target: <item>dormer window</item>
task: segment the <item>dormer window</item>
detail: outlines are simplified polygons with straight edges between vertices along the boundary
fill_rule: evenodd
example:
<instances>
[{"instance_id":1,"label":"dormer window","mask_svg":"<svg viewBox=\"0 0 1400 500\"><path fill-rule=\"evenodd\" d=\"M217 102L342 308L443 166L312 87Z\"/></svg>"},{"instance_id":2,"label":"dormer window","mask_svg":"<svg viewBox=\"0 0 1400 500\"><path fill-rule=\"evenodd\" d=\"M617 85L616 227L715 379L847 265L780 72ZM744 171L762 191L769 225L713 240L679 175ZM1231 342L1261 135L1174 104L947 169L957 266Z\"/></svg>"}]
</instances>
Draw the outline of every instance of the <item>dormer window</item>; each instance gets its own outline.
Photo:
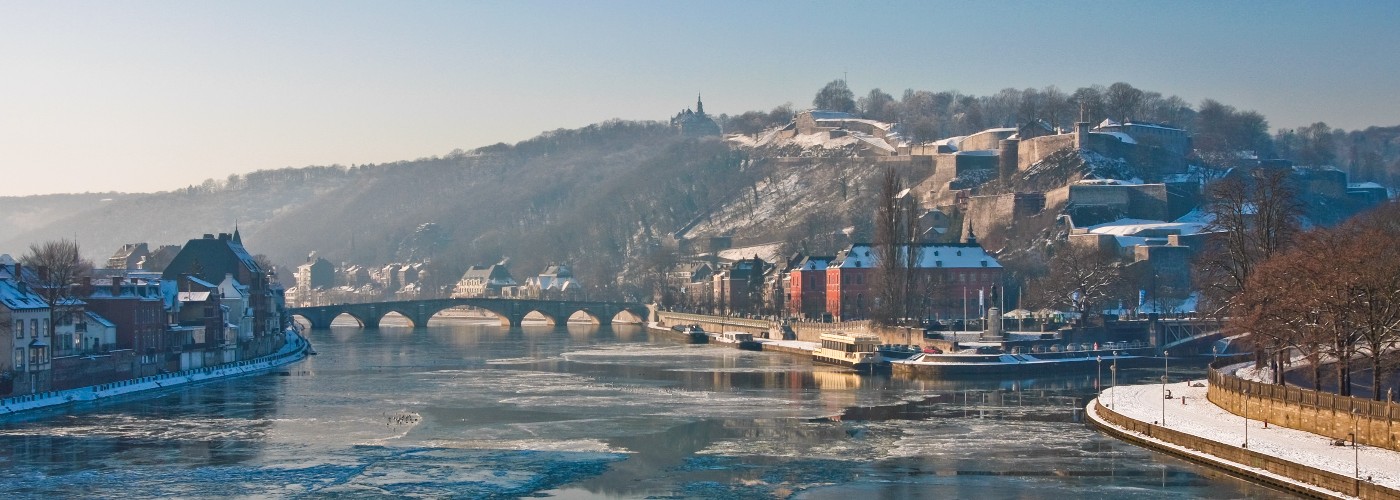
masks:
<instances>
[{"instance_id":1,"label":"dormer window","mask_svg":"<svg viewBox=\"0 0 1400 500\"><path fill-rule=\"evenodd\" d=\"M988 265L987 261L986 260L982 260L981 262L981 266L983 267L987 267Z\"/></svg>"},{"instance_id":2,"label":"dormer window","mask_svg":"<svg viewBox=\"0 0 1400 500\"><path fill-rule=\"evenodd\" d=\"M943 266L943 262L940 260L938 261L936 261L936 267L941 267Z\"/></svg>"},{"instance_id":3,"label":"dormer window","mask_svg":"<svg viewBox=\"0 0 1400 500\"><path fill-rule=\"evenodd\" d=\"M962 256L962 254L961 250L958 250L957 252L957 256Z\"/></svg>"}]
</instances>

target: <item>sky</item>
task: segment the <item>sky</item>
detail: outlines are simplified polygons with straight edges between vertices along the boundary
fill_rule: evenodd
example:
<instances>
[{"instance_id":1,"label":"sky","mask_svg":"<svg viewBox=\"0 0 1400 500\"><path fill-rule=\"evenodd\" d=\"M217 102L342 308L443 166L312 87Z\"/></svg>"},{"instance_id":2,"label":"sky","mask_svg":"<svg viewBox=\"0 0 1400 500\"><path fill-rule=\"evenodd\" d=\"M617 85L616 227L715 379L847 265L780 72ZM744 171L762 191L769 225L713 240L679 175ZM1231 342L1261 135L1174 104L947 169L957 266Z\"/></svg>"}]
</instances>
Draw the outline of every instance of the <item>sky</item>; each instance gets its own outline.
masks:
<instances>
[{"instance_id":1,"label":"sky","mask_svg":"<svg viewBox=\"0 0 1400 500\"><path fill-rule=\"evenodd\" d=\"M514 143L553 129L579 127L613 118L664 120L702 96L710 114L765 110L787 103L804 109L824 83L844 77L858 96L876 87L897 97L907 88L985 95L1006 88L1076 87L1121 82L1198 103L1207 98L1264 114L1273 128L1293 128L1319 121L1349 129L1400 124L1400 2L1182 1L1087 2L613 1L132 1L0 1L0 197L54 193L166 191L256 170L315 165L360 165L416 159L503 142Z\"/></svg>"}]
</instances>

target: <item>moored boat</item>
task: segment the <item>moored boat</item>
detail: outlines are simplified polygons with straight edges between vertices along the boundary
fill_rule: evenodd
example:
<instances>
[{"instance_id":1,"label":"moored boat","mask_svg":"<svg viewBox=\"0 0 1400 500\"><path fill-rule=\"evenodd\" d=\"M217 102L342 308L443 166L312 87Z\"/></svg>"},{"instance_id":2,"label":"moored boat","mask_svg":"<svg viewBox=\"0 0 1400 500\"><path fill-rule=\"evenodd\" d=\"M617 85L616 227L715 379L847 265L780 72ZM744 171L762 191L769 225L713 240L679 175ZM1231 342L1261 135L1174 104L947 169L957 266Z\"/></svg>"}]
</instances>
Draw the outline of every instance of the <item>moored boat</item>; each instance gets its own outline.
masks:
<instances>
[{"instance_id":1,"label":"moored boat","mask_svg":"<svg viewBox=\"0 0 1400 500\"><path fill-rule=\"evenodd\" d=\"M725 343L736 344L739 349L757 351L762 349L762 345L754 338L753 334L746 332L725 332L720 336L720 340Z\"/></svg>"},{"instance_id":2,"label":"moored boat","mask_svg":"<svg viewBox=\"0 0 1400 500\"><path fill-rule=\"evenodd\" d=\"M696 344L708 343L710 338L708 333L704 331L702 327L698 324L691 324L687 325L676 325L671 328L673 330L686 335L689 337L689 342Z\"/></svg>"},{"instance_id":3,"label":"moored boat","mask_svg":"<svg viewBox=\"0 0 1400 500\"><path fill-rule=\"evenodd\" d=\"M871 370L882 361L877 350L881 340L876 335L851 333L823 333L820 338L820 345L812 353L813 361L851 367L861 371Z\"/></svg>"}]
</instances>

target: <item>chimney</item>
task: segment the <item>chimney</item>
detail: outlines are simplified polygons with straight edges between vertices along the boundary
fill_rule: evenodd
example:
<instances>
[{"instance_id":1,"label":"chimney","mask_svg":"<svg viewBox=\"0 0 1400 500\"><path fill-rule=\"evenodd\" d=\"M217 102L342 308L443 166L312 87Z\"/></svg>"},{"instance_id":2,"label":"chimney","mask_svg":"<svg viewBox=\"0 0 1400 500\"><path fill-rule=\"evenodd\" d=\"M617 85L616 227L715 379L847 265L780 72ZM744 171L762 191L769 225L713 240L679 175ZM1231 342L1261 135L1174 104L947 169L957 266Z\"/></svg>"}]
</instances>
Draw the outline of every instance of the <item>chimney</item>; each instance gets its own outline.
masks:
<instances>
[{"instance_id":1,"label":"chimney","mask_svg":"<svg viewBox=\"0 0 1400 500\"><path fill-rule=\"evenodd\" d=\"M84 296L90 296L92 292L92 280L91 276L84 276L81 280L81 289L80 294Z\"/></svg>"},{"instance_id":2,"label":"chimney","mask_svg":"<svg viewBox=\"0 0 1400 500\"><path fill-rule=\"evenodd\" d=\"M23 281L22 264L18 262L14 262L13 271L14 277L17 282Z\"/></svg>"},{"instance_id":3,"label":"chimney","mask_svg":"<svg viewBox=\"0 0 1400 500\"><path fill-rule=\"evenodd\" d=\"M49 268L46 266L40 265L37 271L39 280L44 283L47 283L49 279Z\"/></svg>"},{"instance_id":4,"label":"chimney","mask_svg":"<svg viewBox=\"0 0 1400 500\"><path fill-rule=\"evenodd\" d=\"M123 280L123 278L119 276L115 276L111 278L111 293L113 296L117 296L121 295L121 287Z\"/></svg>"}]
</instances>

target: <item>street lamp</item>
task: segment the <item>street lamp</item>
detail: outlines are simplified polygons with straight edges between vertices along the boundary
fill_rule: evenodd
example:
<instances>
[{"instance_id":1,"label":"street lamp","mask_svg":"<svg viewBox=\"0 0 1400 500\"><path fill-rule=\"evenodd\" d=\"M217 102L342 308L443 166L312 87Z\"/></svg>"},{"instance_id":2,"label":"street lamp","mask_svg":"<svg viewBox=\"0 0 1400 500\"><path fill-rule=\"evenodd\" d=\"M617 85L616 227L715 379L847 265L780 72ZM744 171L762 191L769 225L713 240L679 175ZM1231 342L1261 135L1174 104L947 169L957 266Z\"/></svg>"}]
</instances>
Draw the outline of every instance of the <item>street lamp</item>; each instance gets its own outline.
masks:
<instances>
[{"instance_id":1,"label":"street lamp","mask_svg":"<svg viewBox=\"0 0 1400 500\"><path fill-rule=\"evenodd\" d=\"M1246 387L1244 391L1245 397L1244 420L1244 439L1243 448L1248 448L1248 417L1249 401L1250 389Z\"/></svg>"},{"instance_id":2,"label":"street lamp","mask_svg":"<svg viewBox=\"0 0 1400 500\"><path fill-rule=\"evenodd\" d=\"M1165 387L1168 381L1169 374L1168 369L1168 360L1169 352L1164 350L1163 352L1164 360L1164 374L1162 377L1162 410L1161 425L1165 427L1166 388Z\"/></svg>"},{"instance_id":3,"label":"street lamp","mask_svg":"<svg viewBox=\"0 0 1400 500\"><path fill-rule=\"evenodd\" d=\"M1102 392L1101 382L1102 360L1101 355L1096 355L1097 368L1096 381L1096 392Z\"/></svg>"},{"instance_id":4,"label":"street lamp","mask_svg":"<svg viewBox=\"0 0 1400 500\"><path fill-rule=\"evenodd\" d=\"M1111 368L1110 366L1112 381L1112 385L1114 390L1110 405L1112 409L1116 409L1116 396L1117 388L1116 380L1117 366L1119 354L1119 351L1113 351L1114 358Z\"/></svg>"},{"instance_id":5,"label":"street lamp","mask_svg":"<svg viewBox=\"0 0 1400 500\"><path fill-rule=\"evenodd\" d=\"M1357 446L1358 418L1359 420L1358 408L1353 408L1352 412L1353 418L1352 446L1354 450L1354 477L1359 481L1359 450Z\"/></svg>"}]
</instances>

